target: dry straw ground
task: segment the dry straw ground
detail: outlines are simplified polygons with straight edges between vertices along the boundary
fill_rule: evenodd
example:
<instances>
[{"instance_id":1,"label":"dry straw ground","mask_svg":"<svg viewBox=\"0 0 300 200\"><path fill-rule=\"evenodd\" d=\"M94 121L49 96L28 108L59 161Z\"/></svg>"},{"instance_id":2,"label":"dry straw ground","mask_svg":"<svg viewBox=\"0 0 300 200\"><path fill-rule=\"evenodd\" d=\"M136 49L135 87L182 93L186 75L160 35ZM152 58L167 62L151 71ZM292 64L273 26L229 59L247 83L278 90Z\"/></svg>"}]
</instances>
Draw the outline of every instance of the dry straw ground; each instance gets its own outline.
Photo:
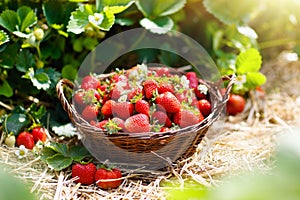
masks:
<instances>
[{"instance_id":1,"label":"dry straw ground","mask_svg":"<svg viewBox=\"0 0 300 200\"><path fill-rule=\"evenodd\" d=\"M191 157L178 164L178 166L166 174L146 176L139 176L134 174L126 173L122 184L118 189L109 191L101 190L95 186L82 186L73 182L70 178L70 171L58 172L54 172L41 162L38 157L29 154L26 158L21 160L14 154L15 148L0 147L0 164L4 164L8 171L25 181L31 184L31 192L38 194L39 199L57 199L55 200L76 199L166 199L165 192L160 188L161 181L176 180L184 187L184 181L188 179L192 179L202 185L208 187L212 187L221 183L224 176L233 176L238 174L243 170L251 171L257 168L267 173L270 168L274 165L272 158L276 144L277 135L285 133L293 126L300 126L300 91L297 86L300 84L300 79L298 75L300 71L300 61L290 61L286 55L281 55L278 59L271 63L266 64L263 71L268 77L268 82L265 87L267 93L264 97L259 93L253 93L247 103L246 109L244 113L235 117L226 117L224 125L221 130L217 123L211 128L199 146L197 152Z\"/></svg>"}]
</instances>

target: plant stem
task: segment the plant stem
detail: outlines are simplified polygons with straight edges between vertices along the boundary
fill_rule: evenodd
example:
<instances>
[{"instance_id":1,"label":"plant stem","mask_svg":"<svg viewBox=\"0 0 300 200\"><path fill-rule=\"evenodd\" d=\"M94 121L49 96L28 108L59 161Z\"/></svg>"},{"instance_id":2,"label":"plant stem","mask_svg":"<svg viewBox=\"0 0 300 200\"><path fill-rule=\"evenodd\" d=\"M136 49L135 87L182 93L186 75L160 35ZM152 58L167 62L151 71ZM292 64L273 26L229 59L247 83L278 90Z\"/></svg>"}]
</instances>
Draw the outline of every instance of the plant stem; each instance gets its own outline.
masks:
<instances>
[{"instance_id":1,"label":"plant stem","mask_svg":"<svg viewBox=\"0 0 300 200\"><path fill-rule=\"evenodd\" d=\"M289 43L300 44L300 40L295 40L291 39L287 38L289 39L284 38L284 39L273 40L269 41L262 42L258 44L259 48L262 49L270 48L280 46L285 45Z\"/></svg>"}]
</instances>

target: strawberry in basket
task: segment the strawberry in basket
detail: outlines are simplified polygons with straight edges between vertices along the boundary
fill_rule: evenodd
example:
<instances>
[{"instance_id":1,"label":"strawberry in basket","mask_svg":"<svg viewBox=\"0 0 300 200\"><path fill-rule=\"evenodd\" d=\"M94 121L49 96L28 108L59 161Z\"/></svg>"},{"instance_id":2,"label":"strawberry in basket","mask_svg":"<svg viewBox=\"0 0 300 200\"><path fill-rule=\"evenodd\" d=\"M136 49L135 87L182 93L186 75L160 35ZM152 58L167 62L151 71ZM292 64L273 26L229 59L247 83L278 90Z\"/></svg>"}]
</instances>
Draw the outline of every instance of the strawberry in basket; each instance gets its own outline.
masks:
<instances>
[{"instance_id":1,"label":"strawberry in basket","mask_svg":"<svg viewBox=\"0 0 300 200\"><path fill-rule=\"evenodd\" d=\"M143 64L127 70L119 70L106 76L89 75L83 78L80 87L75 91L74 98L75 106L81 117L92 125L102 129L108 133L127 132L135 133L150 132L161 132L188 127L196 124L204 120L211 113L211 107L208 95L208 89L204 84L200 84L195 72L189 72L185 75L173 74L169 71L169 68L159 68L155 69L149 68Z\"/></svg>"}]
</instances>

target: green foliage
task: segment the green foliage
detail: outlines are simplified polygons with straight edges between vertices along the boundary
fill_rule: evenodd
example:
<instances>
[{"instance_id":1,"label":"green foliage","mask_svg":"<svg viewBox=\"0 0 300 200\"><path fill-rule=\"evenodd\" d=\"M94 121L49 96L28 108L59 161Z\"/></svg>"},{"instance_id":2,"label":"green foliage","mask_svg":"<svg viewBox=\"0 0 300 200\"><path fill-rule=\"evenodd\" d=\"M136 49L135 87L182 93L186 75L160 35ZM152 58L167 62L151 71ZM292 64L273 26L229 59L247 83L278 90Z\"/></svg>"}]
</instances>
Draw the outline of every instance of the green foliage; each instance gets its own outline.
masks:
<instances>
[{"instance_id":1,"label":"green foliage","mask_svg":"<svg viewBox=\"0 0 300 200\"><path fill-rule=\"evenodd\" d=\"M84 158L91 157L90 153L82 146L68 146L65 144L53 142L43 148L41 159L48 164L48 166L56 171L59 171L68 167L73 163L73 161L77 162L81 162Z\"/></svg>"},{"instance_id":2,"label":"green foliage","mask_svg":"<svg viewBox=\"0 0 300 200\"><path fill-rule=\"evenodd\" d=\"M3 43L4 44L7 42L9 42L9 38L7 34L2 30L0 30L0 47Z\"/></svg>"}]
</instances>

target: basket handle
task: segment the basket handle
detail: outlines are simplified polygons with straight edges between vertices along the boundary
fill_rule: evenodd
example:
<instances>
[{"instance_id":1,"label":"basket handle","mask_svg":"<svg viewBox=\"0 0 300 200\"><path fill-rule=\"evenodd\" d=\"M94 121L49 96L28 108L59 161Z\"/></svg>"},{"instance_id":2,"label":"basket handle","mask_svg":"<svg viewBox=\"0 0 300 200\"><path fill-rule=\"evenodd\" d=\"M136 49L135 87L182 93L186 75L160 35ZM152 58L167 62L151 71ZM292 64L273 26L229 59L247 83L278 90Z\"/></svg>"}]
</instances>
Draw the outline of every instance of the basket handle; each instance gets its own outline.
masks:
<instances>
[{"instance_id":1,"label":"basket handle","mask_svg":"<svg viewBox=\"0 0 300 200\"><path fill-rule=\"evenodd\" d=\"M71 120L72 119L73 119L74 108L72 107L70 103L67 99L64 92L64 87L69 87L67 88L73 89L74 87L74 83L67 79L60 79L56 86L56 90L58 97L58 98L60 101L64 110L67 112Z\"/></svg>"}]
</instances>

